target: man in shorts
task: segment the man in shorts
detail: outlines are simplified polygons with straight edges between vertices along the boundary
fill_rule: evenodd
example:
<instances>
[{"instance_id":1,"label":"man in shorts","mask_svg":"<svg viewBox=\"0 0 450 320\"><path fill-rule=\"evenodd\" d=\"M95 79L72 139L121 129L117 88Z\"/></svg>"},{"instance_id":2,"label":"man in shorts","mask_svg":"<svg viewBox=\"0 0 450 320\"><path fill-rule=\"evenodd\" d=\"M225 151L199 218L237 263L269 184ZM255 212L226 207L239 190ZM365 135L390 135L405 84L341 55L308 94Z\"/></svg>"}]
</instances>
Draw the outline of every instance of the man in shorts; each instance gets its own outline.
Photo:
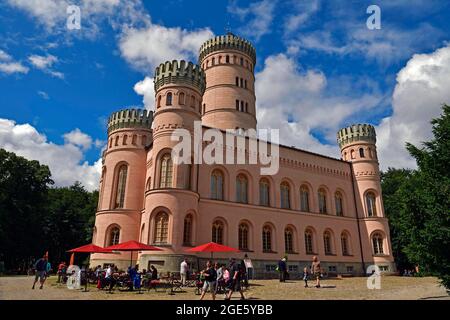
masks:
<instances>
[{"instance_id":1,"label":"man in shorts","mask_svg":"<svg viewBox=\"0 0 450 320\"><path fill-rule=\"evenodd\" d=\"M43 257L38 260L35 264L34 269L35 267L35 279L33 284L32 289L35 289L35 285L40 279L40 285L39 289L43 289L43 286L46 279L46 271L48 259L46 255L43 256Z\"/></svg>"},{"instance_id":2,"label":"man in shorts","mask_svg":"<svg viewBox=\"0 0 450 320\"><path fill-rule=\"evenodd\" d=\"M205 277L202 293L200 299L202 301L209 287L212 297L212 299L215 300L216 287L217 281L217 275L216 271L212 265L211 261L208 261L206 270L202 271L202 273Z\"/></svg>"},{"instance_id":3,"label":"man in shorts","mask_svg":"<svg viewBox=\"0 0 450 320\"><path fill-rule=\"evenodd\" d=\"M317 257L318 256L313 256L313 258L311 268L311 272L316 280L316 288L320 288L320 284L321 268L320 262Z\"/></svg>"},{"instance_id":4,"label":"man in shorts","mask_svg":"<svg viewBox=\"0 0 450 320\"><path fill-rule=\"evenodd\" d=\"M230 272L230 276L232 280L229 293L225 300L230 300L232 295L234 291L238 291L239 292L241 296L241 300L245 300L245 297L242 290L241 285L241 274L240 265L236 263L235 259L233 258L232 257L229 268Z\"/></svg>"}]
</instances>

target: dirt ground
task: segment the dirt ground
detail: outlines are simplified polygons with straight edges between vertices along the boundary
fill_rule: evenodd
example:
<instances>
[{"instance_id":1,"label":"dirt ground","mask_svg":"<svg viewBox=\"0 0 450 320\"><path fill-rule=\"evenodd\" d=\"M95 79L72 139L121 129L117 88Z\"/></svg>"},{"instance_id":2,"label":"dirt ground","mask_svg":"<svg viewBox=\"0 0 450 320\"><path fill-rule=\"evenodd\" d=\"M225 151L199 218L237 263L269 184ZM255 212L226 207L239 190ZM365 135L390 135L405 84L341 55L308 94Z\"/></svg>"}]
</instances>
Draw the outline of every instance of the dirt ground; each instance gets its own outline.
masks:
<instances>
[{"instance_id":1,"label":"dirt ground","mask_svg":"<svg viewBox=\"0 0 450 320\"><path fill-rule=\"evenodd\" d=\"M342 299L365 300L381 300L390 299L399 300L434 299L450 299L444 288L440 286L437 279L432 277L417 278L388 276L381 279L381 290L368 290L366 284L367 278L350 278L327 280L322 281L322 288L304 288L303 281L289 281L282 283L276 280L252 280L250 289L245 292L246 297L253 300L273 300L294 299L307 300L316 299L337 300ZM82 290L69 290L65 285L57 284L55 277L50 277L46 282L43 290L39 290L37 285L35 290L32 290L33 277L27 276L18 276L14 277L0 277L0 300L15 300L19 299L32 300L48 299L81 300L196 300L200 297L194 293L194 288L187 288L182 292L177 292L171 296L168 292L145 291L142 295L135 292L120 292L116 290L112 295L91 286L88 292L82 292ZM224 295L218 295L217 299L222 300ZM238 299L240 294L235 294L234 299ZM207 300L211 299L211 295L206 295Z\"/></svg>"}]
</instances>

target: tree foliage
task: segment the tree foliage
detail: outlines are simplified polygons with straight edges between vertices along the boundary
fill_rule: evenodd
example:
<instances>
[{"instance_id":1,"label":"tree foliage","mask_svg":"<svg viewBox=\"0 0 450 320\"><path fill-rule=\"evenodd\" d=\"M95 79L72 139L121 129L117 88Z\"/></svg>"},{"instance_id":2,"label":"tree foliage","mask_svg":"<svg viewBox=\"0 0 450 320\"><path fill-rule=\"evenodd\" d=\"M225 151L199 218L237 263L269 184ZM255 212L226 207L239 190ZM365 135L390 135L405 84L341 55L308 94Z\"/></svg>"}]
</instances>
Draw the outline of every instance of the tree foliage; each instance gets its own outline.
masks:
<instances>
[{"instance_id":1,"label":"tree foliage","mask_svg":"<svg viewBox=\"0 0 450 320\"><path fill-rule=\"evenodd\" d=\"M31 262L48 251L51 263L56 263L63 259L67 259L66 250L85 244L90 242L98 198L98 192L88 192L77 182L72 187L56 188L51 188L52 183L50 169L44 165L40 165L38 161L30 161L13 153L0 149L0 261L4 261L6 269L26 269Z\"/></svg>"},{"instance_id":2,"label":"tree foliage","mask_svg":"<svg viewBox=\"0 0 450 320\"><path fill-rule=\"evenodd\" d=\"M416 264L425 272L438 276L445 287L450 290L450 106L444 105L441 117L431 121L433 128L433 139L424 143L420 148L407 143L408 152L416 159L418 169L413 171L389 170L383 176L383 195L387 213L390 220L392 231L392 240L394 251L397 255L397 262L404 263Z\"/></svg>"}]
</instances>

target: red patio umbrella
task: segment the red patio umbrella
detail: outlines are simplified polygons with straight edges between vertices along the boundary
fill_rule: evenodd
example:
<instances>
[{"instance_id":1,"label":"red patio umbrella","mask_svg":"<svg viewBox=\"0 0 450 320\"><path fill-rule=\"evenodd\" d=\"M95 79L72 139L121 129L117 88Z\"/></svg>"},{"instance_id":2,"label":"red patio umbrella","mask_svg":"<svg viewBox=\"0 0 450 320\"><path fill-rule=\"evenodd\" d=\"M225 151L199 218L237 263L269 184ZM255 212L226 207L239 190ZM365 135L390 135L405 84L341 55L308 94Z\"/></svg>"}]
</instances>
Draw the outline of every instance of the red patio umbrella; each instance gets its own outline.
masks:
<instances>
[{"instance_id":1,"label":"red patio umbrella","mask_svg":"<svg viewBox=\"0 0 450 320\"><path fill-rule=\"evenodd\" d=\"M77 253L112 253L112 250L107 249L97 246L93 244L88 244L83 246L72 249L67 251L72 253L70 260L70 265L72 265L74 260L74 254ZM86 280L85 289L85 293L87 290L87 281L88 283L87 274L87 270L85 267L85 274Z\"/></svg>"},{"instance_id":2,"label":"red patio umbrella","mask_svg":"<svg viewBox=\"0 0 450 320\"><path fill-rule=\"evenodd\" d=\"M114 251L129 251L131 252L130 259L130 265L131 267L132 259L132 255L134 251L163 251L163 249L153 246L142 243L133 240L115 245L110 246L106 248L106 249Z\"/></svg>"},{"instance_id":3,"label":"red patio umbrella","mask_svg":"<svg viewBox=\"0 0 450 320\"><path fill-rule=\"evenodd\" d=\"M211 252L211 258L213 257L213 253L216 252L240 252L240 250L213 242L211 242L192 248L188 249L187 252Z\"/></svg>"}]
</instances>

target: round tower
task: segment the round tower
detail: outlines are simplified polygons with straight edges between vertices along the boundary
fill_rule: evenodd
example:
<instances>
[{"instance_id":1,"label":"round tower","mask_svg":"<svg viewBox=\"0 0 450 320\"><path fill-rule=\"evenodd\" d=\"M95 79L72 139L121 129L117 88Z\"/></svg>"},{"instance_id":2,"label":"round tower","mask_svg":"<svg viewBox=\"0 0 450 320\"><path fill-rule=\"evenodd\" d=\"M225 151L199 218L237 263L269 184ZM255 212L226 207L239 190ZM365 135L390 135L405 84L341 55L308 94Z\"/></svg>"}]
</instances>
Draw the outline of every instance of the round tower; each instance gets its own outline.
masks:
<instances>
[{"instance_id":1,"label":"round tower","mask_svg":"<svg viewBox=\"0 0 450 320\"><path fill-rule=\"evenodd\" d=\"M206 89L203 96L202 113L202 122L205 126L223 129L247 129L251 128L256 129L257 123L255 105L256 100L255 93L255 83L254 70L256 62L256 53L255 49L250 42L229 32L227 35L218 36L207 41L201 46L199 56L199 62L206 74Z\"/></svg>"},{"instance_id":2,"label":"round tower","mask_svg":"<svg viewBox=\"0 0 450 320\"><path fill-rule=\"evenodd\" d=\"M384 271L395 271L395 266L393 260L390 239L388 222L385 216L382 195L379 166L376 147L376 134L375 129L372 125L366 124L355 124L340 130L337 135L337 139L341 152L342 159L351 163L356 207L359 220L358 220L361 236L362 254L367 266L374 263L383 266Z\"/></svg>"},{"instance_id":3,"label":"round tower","mask_svg":"<svg viewBox=\"0 0 450 320\"><path fill-rule=\"evenodd\" d=\"M102 173L100 183L98 209L96 216L93 238L93 244L103 247L127 241L138 239L141 216L143 205L146 165L146 146L151 145L152 135L151 129L153 114L145 110L133 109L125 109L111 114L108 120L108 142L102 158ZM130 254L118 254L113 256L102 254L91 254L91 265L100 265L114 261L121 268L126 268L130 263Z\"/></svg>"},{"instance_id":4,"label":"round tower","mask_svg":"<svg viewBox=\"0 0 450 320\"><path fill-rule=\"evenodd\" d=\"M198 217L197 168L192 162L194 153L193 142L194 122L201 127L201 112L202 98L205 88L205 75L202 69L197 65L183 61L167 61L156 68L154 77L155 99L155 108L153 124L153 143L147 155L145 203L145 208L140 227L140 241L166 249L162 252L143 253L140 258L140 264L144 268L148 268L154 258L165 263L161 271L178 269L183 256L175 252L183 252L195 242L195 228ZM189 153L190 163L177 163L172 154L172 150L179 141L172 141L172 135L176 129L186 129L190 140L191 150L182 150Z\"/></svg>"}]
</instances>

